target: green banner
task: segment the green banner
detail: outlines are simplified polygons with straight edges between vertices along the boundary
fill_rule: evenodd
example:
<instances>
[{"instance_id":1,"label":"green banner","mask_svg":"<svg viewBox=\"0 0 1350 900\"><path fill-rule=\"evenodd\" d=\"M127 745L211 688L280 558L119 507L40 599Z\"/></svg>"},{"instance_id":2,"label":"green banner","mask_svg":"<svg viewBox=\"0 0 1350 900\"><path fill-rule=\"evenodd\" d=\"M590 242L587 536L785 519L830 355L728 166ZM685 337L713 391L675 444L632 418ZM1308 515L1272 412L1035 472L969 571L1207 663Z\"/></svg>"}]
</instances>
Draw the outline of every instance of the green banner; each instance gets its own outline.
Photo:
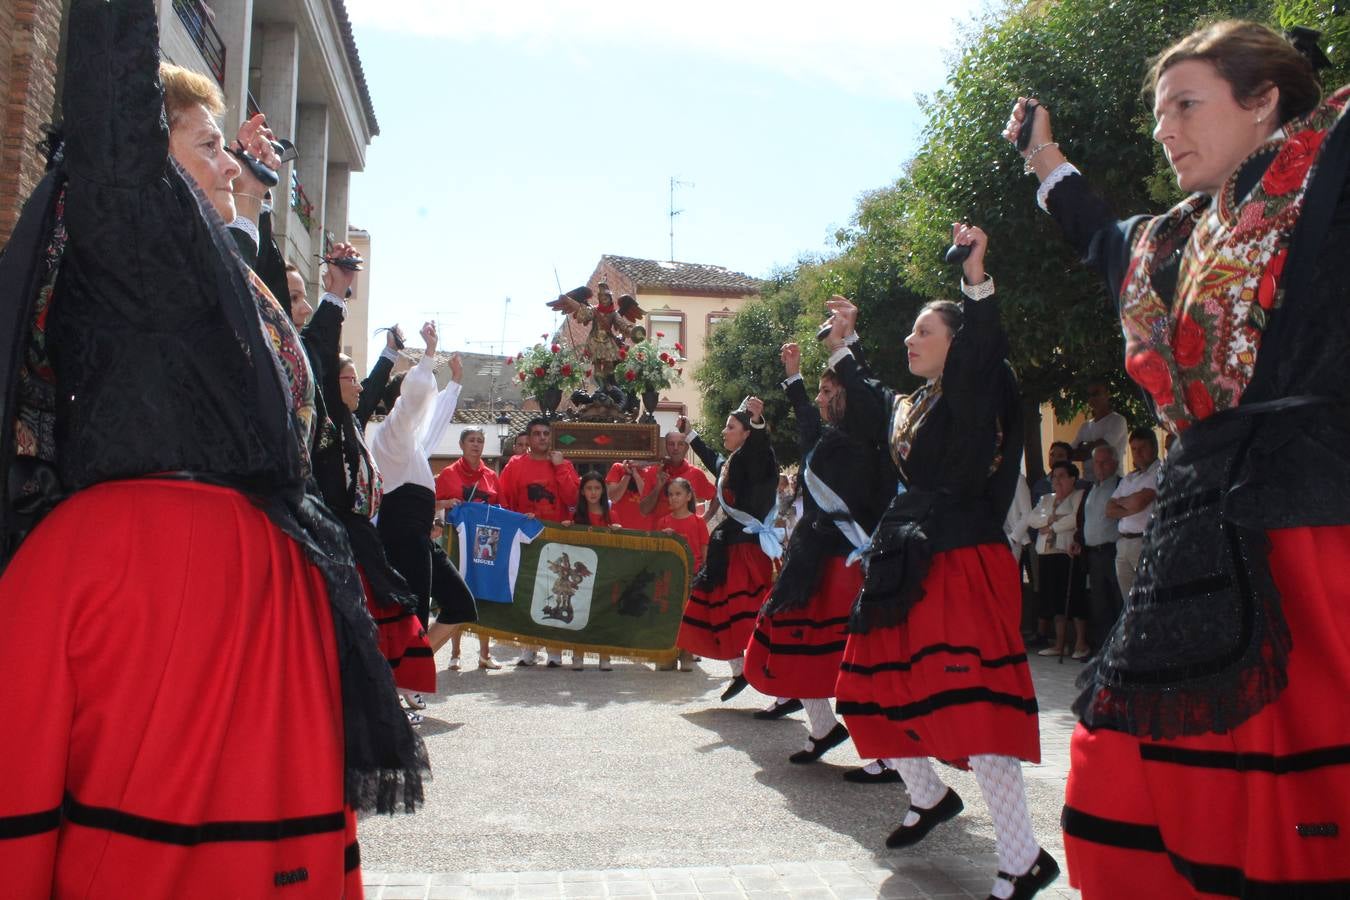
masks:
<instances>
[{"instance_id":1,"label":"green banner","mask_svg":"<svg viewBox=\"0 0 1350 900\"><path fill-rule=\"evenodd\" d=\"M496 637L556 648L579 648L596 652L664 660L674 657L674 646L692 578L692 554L681 536L654 532L573 526L549 526L522 550L512 603L478 602L479 622L470 629Z\"/></svg>"}]
</instances>

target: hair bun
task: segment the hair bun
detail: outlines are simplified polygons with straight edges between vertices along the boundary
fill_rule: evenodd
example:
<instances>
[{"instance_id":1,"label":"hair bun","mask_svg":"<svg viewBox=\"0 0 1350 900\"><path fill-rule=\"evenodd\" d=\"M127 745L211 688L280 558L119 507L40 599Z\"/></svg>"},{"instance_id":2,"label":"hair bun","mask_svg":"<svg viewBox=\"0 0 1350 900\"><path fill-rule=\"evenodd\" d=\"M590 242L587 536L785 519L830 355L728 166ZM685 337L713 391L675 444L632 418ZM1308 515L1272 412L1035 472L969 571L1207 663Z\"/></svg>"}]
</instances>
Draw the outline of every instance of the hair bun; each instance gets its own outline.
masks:
<instances>
[{"instance_id":1,"label":"hair bun","mask_svg":"<svg viewBox=\"0 0 1350 900\"><path fill-rule=\"evenodd\" d=\"M1331 66L1331 61L1324 53L1319 44L1322 33L1314 29L1301 26L1297 26L1285 32L1285 37L1293 46L1309 63L1315 72Z\"/></svg>"}]
</instances>

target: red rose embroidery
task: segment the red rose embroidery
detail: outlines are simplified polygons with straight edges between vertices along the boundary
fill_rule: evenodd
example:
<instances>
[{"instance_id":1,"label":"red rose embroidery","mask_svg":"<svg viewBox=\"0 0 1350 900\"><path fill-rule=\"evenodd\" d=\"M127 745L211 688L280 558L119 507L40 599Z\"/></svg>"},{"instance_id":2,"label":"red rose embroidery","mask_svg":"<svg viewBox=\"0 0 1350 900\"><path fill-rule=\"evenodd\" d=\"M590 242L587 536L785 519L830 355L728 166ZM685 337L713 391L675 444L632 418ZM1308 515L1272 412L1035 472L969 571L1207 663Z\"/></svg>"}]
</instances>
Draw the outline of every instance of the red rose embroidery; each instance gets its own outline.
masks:
<instances>
[{"instance_id":1,"label":"red rose embroidery","mask_svg":"<svg viewBox=\"0 0 1350 900\"><path fill-rule=\"evenodd\" d=\"M1186 404L1197 420L1204 419L1213 414L1214 410L1214 405L1212 397L1208 389L1204 383L1198 380L1193 380L1186 387Z\"/></svg>"},{"instance_id":2,"label":"red rose embroidery","mask_svg":"<svg viewBox=\"0 0 1350 900\"><path fill-rule=\"evenodd\" d=\"M1199 364L1203 356L1206 340L1204 329L1188 314L1183 314L1178 321L1173 338L1173 354L1176 364L1182 368L1190 368Z\"/></svg>"},{"instance_id":3,"label":"red rose embroidery","mask_svg":"<svg viewBox=\"0 0 1350 900\"><path fill-rule=\"evenodd\" d=\"M1276 293L1288 253L1287 248L1276 254L1268 265L1259 282L1257 293L1257 302L1264 309L1269 310L1273 307Z\"/></svg>"},{"instance_id":4,"label":"red rose embroidery","mask_svg":"<svg viewBox=\"0 0 1350 900\"><path fill-rule=\"evenodd\" d=\"M1126 369L1134 380L1154 397L1155 402L1162 406L1171 404L1174 399L1172 377L1166 363L1157 352L1149 350L1130 355L1126 361Z\"/></svg>"},{"instance_id":5,"label":"red rose embroidery","mask_svg":"<svg viewBox=\"0 0 1350 900\"><path fill-rule=\"evenodd\" d=\"M1269 167L1262 179L1262 186L1268 195L1277 196L1288 193L1298 188L1303 182L1324 137L1324 133L1305 131L1297 134L1288 140Z\"/></svg>"}]
</instances>

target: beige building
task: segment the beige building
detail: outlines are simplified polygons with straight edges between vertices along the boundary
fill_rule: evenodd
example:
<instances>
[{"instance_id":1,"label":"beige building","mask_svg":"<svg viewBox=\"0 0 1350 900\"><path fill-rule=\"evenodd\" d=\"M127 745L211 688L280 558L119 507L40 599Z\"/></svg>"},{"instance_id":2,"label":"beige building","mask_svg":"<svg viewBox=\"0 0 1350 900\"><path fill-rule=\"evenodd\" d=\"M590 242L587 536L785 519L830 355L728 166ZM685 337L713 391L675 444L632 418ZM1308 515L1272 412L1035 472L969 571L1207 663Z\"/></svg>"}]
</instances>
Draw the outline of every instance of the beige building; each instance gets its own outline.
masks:
<instances>
[{"instance_id":1,"label":"beige building","mask_svg":"<svg viewBox=\"0 0 1350 900\"><path fill-rule=\"evenodd\" d=\"M715 265L652 260L605 254L587 283L592 290L602 281L607 282L614 295L633 294L647 315L644 323L650 338L680 359L679 367L683 369L683 383L662 392L659 419L664 428L671 427L677 414L697 415L701 400L692 375L703 361L707 336L721 324L733 317L745 301L759 295L761 283L759 279ZM563 330L566 339L578 346L586 341L587 327L570 320ZM676 351L677 342L683 350Z\"/></svg>"}]
</instances>

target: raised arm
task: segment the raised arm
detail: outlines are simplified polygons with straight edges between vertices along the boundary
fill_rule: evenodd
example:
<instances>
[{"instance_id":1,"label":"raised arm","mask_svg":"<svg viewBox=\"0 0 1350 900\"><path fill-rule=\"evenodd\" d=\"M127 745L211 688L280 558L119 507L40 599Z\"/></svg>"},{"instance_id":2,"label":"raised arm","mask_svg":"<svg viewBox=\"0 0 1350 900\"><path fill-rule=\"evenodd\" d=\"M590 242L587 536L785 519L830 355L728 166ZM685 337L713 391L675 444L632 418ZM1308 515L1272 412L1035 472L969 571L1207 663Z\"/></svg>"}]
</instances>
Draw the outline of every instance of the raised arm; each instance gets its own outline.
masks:
<instances>
[{"instance_id":1,"label":"raised arm","mask_svg":"<svg viewBox=\"0 0 1350 900\"><path fill-rule=\"evenodd\" d=\"M1026 169L1038 178L1037 203L1055 219L1065 238L1085 264L1103 275L1111 305L1115 307L1128 262L1130 245L1135 229L1146 217L1118 220L1106 201L1092 190L1081 173L1063 154L1054 140L1049 109L1039 105L1032 111L1034 116L1030 143L1022 153ZM1003 135L1014 144L1027 114L1027 105L1033 98L1019 98L1015 104Z\"/></svg>"},{"instance_id":2,"label":"raised arm","mask_svg":"<svg viewBox=\"0 0 1350 900\"><path fill-rule=\"evenodd\" d=\"M815 445L819 439L822 428L822 421L819 411L809 397L800 373L801 349L796 343L787 343L780 349L780 357L784 365L786 377L782 384L795 415L799 448L804 457Z\"/></svg>"},{"instance_id":3,"label":"raised arm","mask_svg":"<svg viewBox=\"0 0 1350 900\"><path fill-rule=\"evenodd\" d=\"M844 297L836 295L826 302L832 317L832 331L826 339L827 348L831 351L829 362L846 390L849 428L857 437L876 446L885 446L888 442L888 430L896 393L869 376L845 340L855 330L858 312L857 307Z\"/></svg>"}]
</instances>

